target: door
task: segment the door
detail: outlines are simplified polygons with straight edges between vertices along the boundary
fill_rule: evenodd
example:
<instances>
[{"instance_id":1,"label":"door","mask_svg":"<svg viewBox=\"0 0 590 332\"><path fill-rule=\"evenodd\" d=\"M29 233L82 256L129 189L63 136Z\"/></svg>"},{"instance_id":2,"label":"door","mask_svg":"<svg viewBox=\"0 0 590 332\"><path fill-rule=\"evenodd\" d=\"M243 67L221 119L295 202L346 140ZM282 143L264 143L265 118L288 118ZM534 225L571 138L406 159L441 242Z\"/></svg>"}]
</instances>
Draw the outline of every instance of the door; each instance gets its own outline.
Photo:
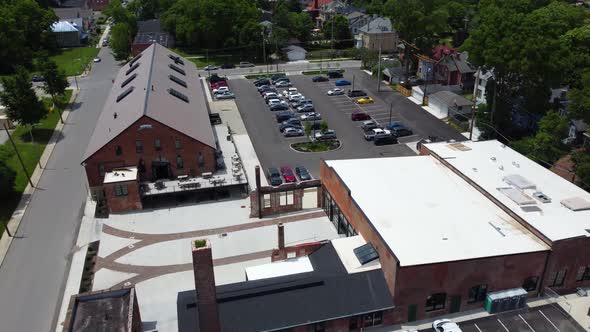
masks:
<instances>
[{"instance_id":1,"label":"door","mask_svg":"<svg viewBox=\"0 0 590 332\"><path fill-rule=\"evenodd\" d=\"M459 295L455 295L451 297L451 302L450 313L460 312L461 299L461 296Z\"/></svg>"},{"instance_id":2,"label":"door","mask_svg":"<svg viewBox=\"0 0 590 332\"><path fill-rule=\"evenodd\" d=\"M416 321L417 315L417 305L413 304L408 306L408 322L411 322Z\"/></svg>"}]
</instances>

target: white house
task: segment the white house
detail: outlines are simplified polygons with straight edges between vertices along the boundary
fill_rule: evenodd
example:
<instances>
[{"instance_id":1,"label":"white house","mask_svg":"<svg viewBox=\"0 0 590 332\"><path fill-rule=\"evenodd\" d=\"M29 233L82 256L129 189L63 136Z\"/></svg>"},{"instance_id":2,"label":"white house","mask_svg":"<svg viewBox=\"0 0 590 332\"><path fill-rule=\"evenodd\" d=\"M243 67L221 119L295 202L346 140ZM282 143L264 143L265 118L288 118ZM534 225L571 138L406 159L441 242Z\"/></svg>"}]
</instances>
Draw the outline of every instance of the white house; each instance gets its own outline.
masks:
<instances>
[{"instance_id":1,"label":"white house","mask_svg":"<svg viewBox=\"0 0 590 332\"><path fill-rule=\"evenodd\" d=\"M461 121L465 121L469 119L473 103L460 95L454 93L450 91L440 91L429 95L428 102L428 106L440 116L440 118L454 117Z\"/></svg>"},{"instance_id":2,"label":"white house","mask_svg":"<svg viewBox=\"0 0 590 332\"><path fill-rule=\"evenodd\" d=\"M476 104L486 104L486 87L489 80L493 78L494 74L493 75L493 70L481 70L476 72L474 75L475 76L475 80L478 84L474 86L474 92ZM477 78L479 72L479 82Z\"/></svg>"},{"instance_id":3,"label":"white house","mask_svg":"<svg viewBox=\"0 0 590 332\"><path fill-rule=\"evenodd\" d=\"M294 45L290 45L282 49L283 51L286 55L289 61L294 61L303 60L307 57L306 56L307 51L301 47L299 46Z\"/></svg>"}]
</instances>

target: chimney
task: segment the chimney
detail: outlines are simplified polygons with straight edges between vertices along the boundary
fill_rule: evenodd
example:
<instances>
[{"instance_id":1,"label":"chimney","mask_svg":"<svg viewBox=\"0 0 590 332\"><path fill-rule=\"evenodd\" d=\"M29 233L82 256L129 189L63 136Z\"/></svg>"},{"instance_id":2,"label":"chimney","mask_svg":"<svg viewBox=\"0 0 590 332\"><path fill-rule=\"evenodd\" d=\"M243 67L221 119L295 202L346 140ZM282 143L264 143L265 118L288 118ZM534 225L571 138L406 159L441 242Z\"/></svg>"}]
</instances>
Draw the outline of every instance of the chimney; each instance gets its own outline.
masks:
<instances>
[{"instance_id":1,"label":"chimney","mask_svg":"<svg viewBox=\"0 0 590 332\"><path fill-rule=\"evenodd\" d=\"M284 225L281 223L280 223L276 226L278 226L278 245L279 251L283 251L285 247L284 230Z\"/></svg>"},{"instance_id":2,"label":"chimney","mask_svg":"<svg viewBox=\"0 0 590 332\"><path fill-rule=\"evenodd\" d=\"M258 218L261 219L262 217L262 211L263 207L262 202L262 196L260 192L261 184L260 170L260 166L256 165L258 166L255 166L255 172L256 192L258 208Z\"/></svg>"},{"instance_id":3,"label":"chimney","mask_svg":"<svg viewBox=\"0 0 590 332\"><path fill-rule=\"evenodd\" d=\"M220 332L220 326L216 293L214 273L213 267L211 243L208 239L200 239L191 241L194 277L195 283L195 288L197 296L197 305L199 325L200 331L215 332Z\"/></svg>"}]
</instances>

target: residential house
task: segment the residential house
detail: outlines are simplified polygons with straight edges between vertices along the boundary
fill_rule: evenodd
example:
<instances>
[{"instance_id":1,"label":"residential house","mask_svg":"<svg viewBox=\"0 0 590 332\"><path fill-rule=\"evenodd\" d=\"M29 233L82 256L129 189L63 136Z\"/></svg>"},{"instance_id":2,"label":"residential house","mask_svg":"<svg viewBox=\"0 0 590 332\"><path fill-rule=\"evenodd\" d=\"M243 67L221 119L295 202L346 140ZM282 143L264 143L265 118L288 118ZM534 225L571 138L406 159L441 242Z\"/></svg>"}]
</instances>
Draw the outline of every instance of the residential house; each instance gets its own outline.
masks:
<instances>
[{"instance_id":1,"label":"residential house","mask_svg":"<svg viewBox=\"0 0 590 332\"><path fill-rule=\"evenodd\" d=\"M571 143L575 145L580 145L584 144L585 140L585 135L588 130L588 125L582 120L569 120L569 127L568 136L565 141L567 143Z\"/></svg>"},{"instance_id":2,"label":"residential house","mask_svg":"<svg viewBox=\"0 0 590 332\"><path fill-rule=\"evenodd\" d=\"M382 71L383 79L390 83L390 84L395 83L400 83L404 78L405 77L404 72L404 68L400 66L401 67L394 67L386 68Z\"/></svg>"},{"instance_id":3,"label":"residential house","mask_svg":"<svg viewBox=\"0 0 590 332\"><path fill-rule=\"evenodd\" d=\"M282 49L282 50L286 55L289 61L294 61L303 60L307 57L306 56L307 51L303 48L299 46L295 45L290 45Z\"/></svg>"},{"instance_id":4,"label":"residential house","mask_svg":"<svg viewBox=\"0 0 590 332\"><path fill-rule=\"evenodd\" d=\"M346 16L353 12L358 11L356 7L349 3L339 0L334 0L321 6L320 4L318 19L320 26L323 26L331 17L335 15L339 15Z\"/></svg>"},{"instance_id":5,"label":"residential house","mask_svg":"<svg viewBox=\"0 0 590 332\"><path fill-rule=\"evenodd\" d=\"M467 52L461 52L446 45L440 45L435 48L431 57L423 56L418 56L418 65L417 76L428 81L434 81L438 83L450 85L457 85L461 86L463 90L472 90L474 82L474 74L477 70L467 60L468 56Z\"/></svg>"},{"instance_id":6,"label":"residential house","mask_svg":"<svg viewBox=\"0 0 590 332\"><path fill-rule=\"evenodd\" d=\"M52 8L54 12L60 21L71 21L77 19L81 19L81 26L83 31L88 31L92 28L93 22L93 13L92 9L88 9L77 7L73 8Z\"/></svg>"},{"instance_id":7,"label":"residential house","mask_svg":"<svg viewBox=\"0 0 590 332\"><path fill-rule=\"evenodd\" d=\"M452 117L462 122L469 120L472 109L473 102L467 99L462 96L450 91L439 91L428 95L428 106L439 115L436 117L443 118Z\"/></svg>"},{"instance_id":8,"label":"residential house","mask_svg":"<svg viewBox=\"0 0 590 332\"><path fill-rule=\"evenodd\" d=\"M390 19L379 17L373 17L368 20L367 24L359 29L359 33L355 38L357 42L357 48L365 48L376 51L380 50L384 53L397 51L398 35L393 28Z\"/></svg>"},{"instance_id":9,"label":"residential house","mask_svg":"<svg viewBox=\"0 0 590 332\"><path fill-rule=\"evenodd\" d=\"M101 11L105 9L108 5L110 1L111 0L88 0L87 3L90 8L95 11Z\"/></svg>"},{"instance_id":10,"label":"residential house","mask_svg":"<svg viewBox=\"0 0 590 332\"><path fill-rule=\"evenodd\" d=\"M487 85L490 80L493 79L494 75L493 70L481 70L474 73L475 82L477 82L477 85L474 84L474 90L475 100L477 105L481 104L485 104L487 102L486 91ZM476 77L479 76L479 79Z\"/></svg>"},{"instance_id":11,"label":"residential house","mask_svg":"<svg viewBox=\"0 0 590 332\"><path fill-rule=\"evenodd\" d=\"M371 16L359 11L354 11L346 15L351 32L351 35L355 36L359 33L359 29L367 24L369 19L371 18Z\"/></svg>"},{"instance_id":12,"label":"residential house","mask_svg":"<svg viewBox=\"0 0 590 332\"><path fill-rule=\"evenodd\" d=\"M321 7L330 3L335 0L310 0L308 6L303 10L308 13L314 22L316 22L316 27L319 28L321 27L321 21L319 17L320 13L320 9Z\"/></svg>"},{"instance_id":13,"label":"residential house","mask_svg":"<svg viewBox=\"0 0 590 332\"><path fill-rule=\"evenodd\" d=\"M68 21L59 21L51 25L51 30L55 36L58 47L76 47L82 45L82 39L88 35L82 33L81 29L82 23L82 19L81 18Z\"/></svg>"}]
</instances>

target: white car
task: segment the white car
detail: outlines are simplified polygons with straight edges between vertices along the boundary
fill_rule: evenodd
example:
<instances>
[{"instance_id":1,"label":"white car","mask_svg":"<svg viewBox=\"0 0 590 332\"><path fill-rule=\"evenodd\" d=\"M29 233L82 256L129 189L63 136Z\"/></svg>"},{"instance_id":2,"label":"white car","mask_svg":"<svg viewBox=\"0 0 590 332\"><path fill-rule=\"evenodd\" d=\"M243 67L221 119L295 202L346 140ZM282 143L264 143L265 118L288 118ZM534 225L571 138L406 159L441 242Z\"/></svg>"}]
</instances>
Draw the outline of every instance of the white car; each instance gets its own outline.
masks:
<instances>
[{"instance_id":1,"label":"white car","mask_svg":"<svg viewBox=\"0 0 590 332\"><path fill-rule=\"evenodd\" d=\"M289 97L288 97L290 102L301 100L306 98L302 95L298 93L298 94L289 95Z\"/></svg>"},{"instance_id":2,"label":"white car","mask_svg":"<svg viewBox=\"0 0 590 332\"><path fill-rule=\"evenodd\" d=\"M291 83L287 81L280 81L275 84L275 87L279 88L284 87L290 87L291 85Z\"/></svg>"},{"instance_id":3,"label":"white car","mask_svg":"<svg viewBox=\"0 0 590 332\"><path fill-rule=\"evenodd\" d=\"M441 320L435 320L432 325L435 332L462 332L458 325L450 320L448 319L439 319Z\"/></svg>"},{"instance_id":4,"label":"white car","mask_svg":"<svg viewBox=\"0 0 590 332\"><path fill-rule=\"evenodd\" d=\"M304 114L300 116L301 121L308 121L317 120L321 120L321 116L320 113L313 112L309 112L311 113Z\"/></svg>"},{"instance_id":5,"label":"white car","mask_svg":"<svg viewBox=\"0 0 590 332\"><path fill-rule=\"evenodd\" d=\"M326 93L330 96L337 95L342 95L346 92L343 89L339 88L335 88L330 90Z\"/></svg>"},{"instance_id":6,"label":"white car","mask_svg":"<svg viewBox=\"0 0 590 332\"><path fill-rule=\"evenodd\" d=\"M268 92L264 94L263 97L266 100L264 101L268 101L270 99L279 99L279 97L277 93L272 92Z\"/></svg>"},{"instance_id":7,"label":"white car","mask_svg":"<svg viewBox=\"0 0 590 332\"><path fill-rule=\"evenodd\" d=\"M282 104L280 100L275 98L271 99L269 99L267 104L268 104L269 107L274 105L278 105Z\"/></svg>"},{"instance_id":8,"label":"white car","mask_svg":"<svg viewBox=\"0 0 590 332\"><path fill-rule=\"evenodd\" d=\"M93 62L96 63L101 62L101 59L98 57L97 57L93 59Z\"/></svg>"},{"instance_id":9,"label":"white car","mask_svg":"<svg viewBox=\"0 0 590 332\"><path fill-rule=\"evenodd\" d=\"M297 94L298 92L297 88L289 88L287 89L282 92L283 96L287 97L288 96L293 94Z\"/></svg>"},{"instance_id":10,"label":"white car","mask_svg":"<svg viewBox=\"0 0 590 332\"><path fill-rule=\"evenodd\" d=\"M218 94L223 93L229 91L229 87L225 86L221 86L221 87L214 89L213 90L213 94Z\"/></svg>"}]
</instances>

